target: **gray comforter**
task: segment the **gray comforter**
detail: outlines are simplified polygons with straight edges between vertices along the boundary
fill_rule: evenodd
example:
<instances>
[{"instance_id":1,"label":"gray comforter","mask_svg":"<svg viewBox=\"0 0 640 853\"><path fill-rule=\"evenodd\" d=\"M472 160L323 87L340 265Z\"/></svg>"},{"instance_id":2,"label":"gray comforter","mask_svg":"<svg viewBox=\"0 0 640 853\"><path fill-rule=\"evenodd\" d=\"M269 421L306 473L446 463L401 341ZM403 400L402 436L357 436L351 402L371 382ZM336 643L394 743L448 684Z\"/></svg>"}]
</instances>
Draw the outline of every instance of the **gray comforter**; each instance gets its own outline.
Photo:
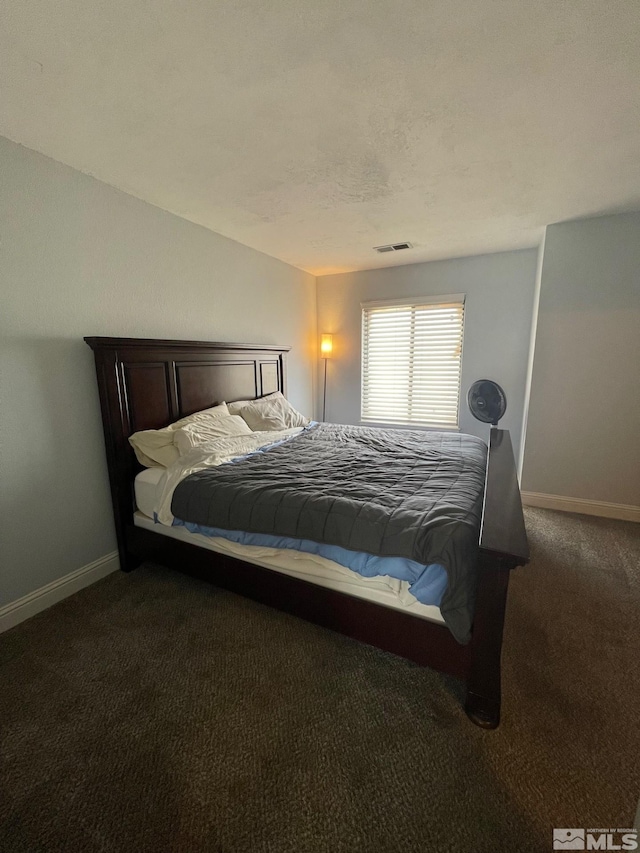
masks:
<instances>
[{"instance_id":1,"label":"gray comforter","mask_svg":"<svg viewBox=\"0 0 640 853\"><path fill-rule=\"evenodd\" d=\"M449 576L440 609L444 620L459 643L469 642L476 587L476 563L488 447L479 439L465 434L381 429L322 424L313 426L285 443L234 462L190 475L175 488L171 510L176 518L199 525L306 539L382 556L402 556L424 564L441 563Z\"/></svg>"}]
</instances>

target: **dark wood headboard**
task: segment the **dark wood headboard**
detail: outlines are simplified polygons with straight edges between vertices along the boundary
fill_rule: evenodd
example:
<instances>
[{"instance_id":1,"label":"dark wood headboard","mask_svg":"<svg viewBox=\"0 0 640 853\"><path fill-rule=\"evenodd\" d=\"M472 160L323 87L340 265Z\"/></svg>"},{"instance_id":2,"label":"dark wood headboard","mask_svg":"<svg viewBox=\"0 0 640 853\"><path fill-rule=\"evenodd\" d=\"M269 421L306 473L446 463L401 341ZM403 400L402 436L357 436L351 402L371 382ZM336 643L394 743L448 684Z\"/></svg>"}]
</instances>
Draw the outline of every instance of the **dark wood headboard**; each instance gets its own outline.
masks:
<instances>
[{"instance_id":1,"label":"dark wood headboard","mask_svg":"<svg viewBox=\"0 0 640 853\"><path fill-rule=\"evenodd\" d=\"M178 419L221 402L257 398L276 391L286 392L286 355L291 347L230 343L126 338L85 337L86 342L94 352L118 545L121 555L125 553L124 525L131 523L134 509L133 479L139 467L128 441L129 436L139 430L161 428Z\"/></svg>"}]
</instances>

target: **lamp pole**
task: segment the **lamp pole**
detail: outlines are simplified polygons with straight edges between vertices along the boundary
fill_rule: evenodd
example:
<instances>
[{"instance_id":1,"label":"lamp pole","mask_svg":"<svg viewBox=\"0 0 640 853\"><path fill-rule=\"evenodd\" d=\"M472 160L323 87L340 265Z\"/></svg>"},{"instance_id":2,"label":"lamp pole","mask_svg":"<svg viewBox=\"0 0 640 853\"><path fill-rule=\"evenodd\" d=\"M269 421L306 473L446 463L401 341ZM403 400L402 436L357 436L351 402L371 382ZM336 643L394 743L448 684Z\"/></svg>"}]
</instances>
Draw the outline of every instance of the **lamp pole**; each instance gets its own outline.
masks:
<instances>
[{"instance_id":1,"label":"lamp pole","mask_svg":"<svg viewBox=\"0 0 640 853\"><path fill-rule=\"evenodd\" d=\"M326 411L326 401L327 379L327 363L328 359L326 356L324 359L324 376L323 397L323 401L322 418L323 422L325 421Z\"/></svg>"}]
</instances>

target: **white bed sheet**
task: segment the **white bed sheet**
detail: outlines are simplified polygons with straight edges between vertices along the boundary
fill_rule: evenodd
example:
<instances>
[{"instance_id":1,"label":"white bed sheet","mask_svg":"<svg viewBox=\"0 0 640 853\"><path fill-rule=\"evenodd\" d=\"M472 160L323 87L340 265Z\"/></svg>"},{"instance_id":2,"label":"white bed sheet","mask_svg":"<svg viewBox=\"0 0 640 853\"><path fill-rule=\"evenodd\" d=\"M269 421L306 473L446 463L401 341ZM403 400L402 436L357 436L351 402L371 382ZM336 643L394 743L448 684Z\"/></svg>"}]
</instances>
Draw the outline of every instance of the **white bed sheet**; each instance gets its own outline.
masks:
<instances>
[{"instance_id":1,"label":"white bed sheet","mask_svg":"<svg viewBox=\"0 0 640 853\"><path fill-rule=\"evenodd\" d=\"M160 534L184 541L270 569L408 613L417 617L444 624L439 607L419 603L408 590L408 582L386 576L366 578L326 558L293 550L243 545L221 538L191 533L183 526L173 527L154 522L153 517L163 490L164 469L148 468L139 473L135 479L134 488L138 510L134 515L134 524Z\"/></svg>"}]
</instances>

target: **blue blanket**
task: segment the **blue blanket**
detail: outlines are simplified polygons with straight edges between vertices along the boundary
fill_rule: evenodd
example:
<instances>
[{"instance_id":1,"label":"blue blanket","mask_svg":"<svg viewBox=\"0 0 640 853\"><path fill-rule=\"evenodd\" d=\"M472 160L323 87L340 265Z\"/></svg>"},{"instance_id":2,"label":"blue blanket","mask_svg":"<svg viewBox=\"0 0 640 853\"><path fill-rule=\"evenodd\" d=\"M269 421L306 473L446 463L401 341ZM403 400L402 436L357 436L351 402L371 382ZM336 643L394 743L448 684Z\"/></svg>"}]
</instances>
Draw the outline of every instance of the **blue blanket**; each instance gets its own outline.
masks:
<instances>
[{"instance_id":1,"label":"blue blanket","mask_svg":"<svg viewBox=\"0 0 640 853\"><path fill-rule=\"evenodd\" d=\"M425 566L410 559L399 557L382 557L362 552L352 551L338 546L290 537L215 528L174 519L173 526L183 526L191 532L211 537L218 537L244 545L295 550L320 556L332 561L366 578L384 575L409 582L410 591L418 601L424 604L439 606L447 583L447 573L443 566L435 563Z\"/></svg>"}]
</instances>

